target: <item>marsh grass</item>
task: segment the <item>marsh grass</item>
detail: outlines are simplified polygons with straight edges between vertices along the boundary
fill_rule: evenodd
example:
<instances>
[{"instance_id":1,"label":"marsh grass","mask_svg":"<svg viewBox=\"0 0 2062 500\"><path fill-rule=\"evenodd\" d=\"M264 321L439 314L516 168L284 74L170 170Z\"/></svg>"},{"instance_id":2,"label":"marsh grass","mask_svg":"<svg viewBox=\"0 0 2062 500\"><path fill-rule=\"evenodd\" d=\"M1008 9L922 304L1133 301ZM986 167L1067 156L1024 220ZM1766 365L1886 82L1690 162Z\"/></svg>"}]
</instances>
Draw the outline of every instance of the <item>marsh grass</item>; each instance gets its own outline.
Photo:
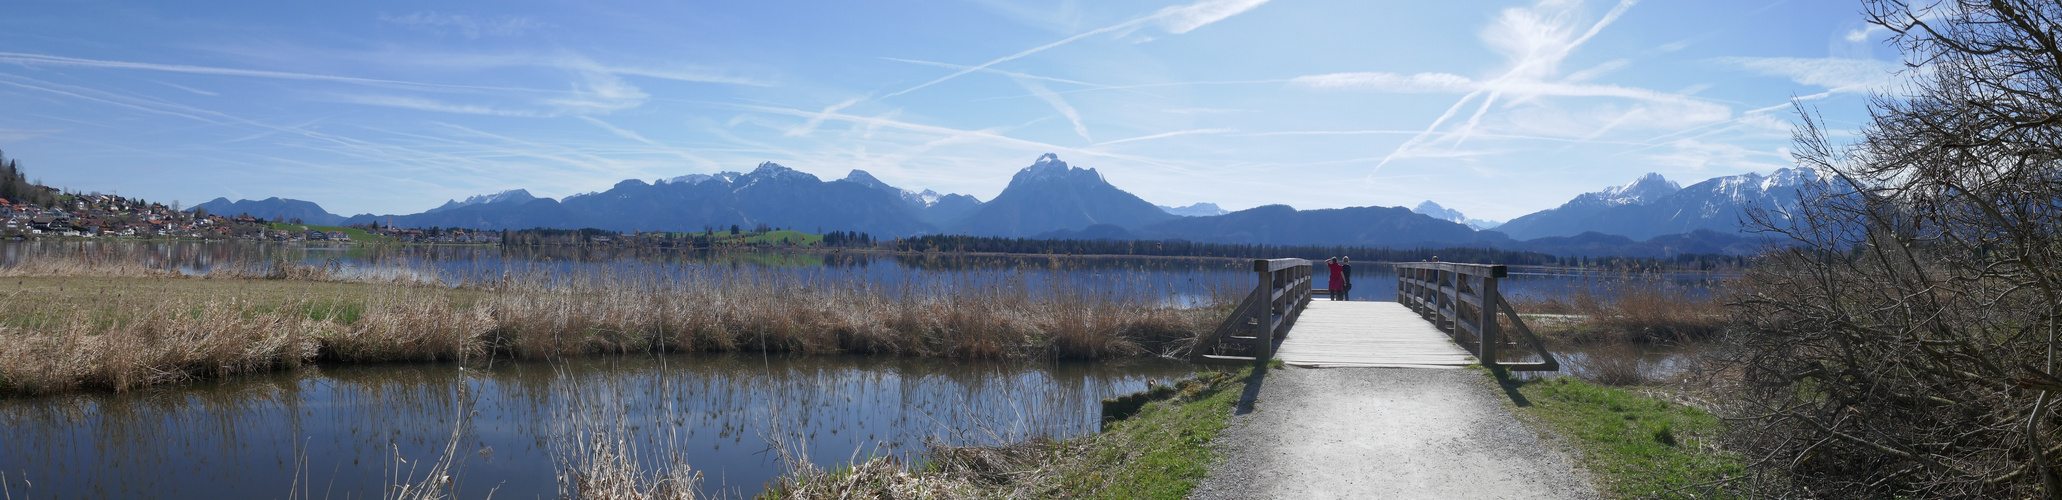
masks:
<instances>
[{"instance_id":1,"label":"marsh grass","mask_svg":"<svg viewBox=\"0 0 2062 500\"><path fill-rule=\"evenodd\" d=\"M629 392L620 379L603 377L593 382L597 387L580 383L565 367L558 367L551 397L565 402L559 415L553 419L548 447L553 460L559 498L580 500L647 499L691 500L706 497L702 491L703 475L688 465L681 450L676 449L678 427L664 425L665 412L647 414L652 420L633 421L635 413L626 406L636 403L620 396ZM653 437L635 431L641 428L653 429L658 435Z\"/></svg>"},{"instance_id":2,"label":"marsh grass","mask_svg":"<svg viewBox=\"0 0 2062 500\"><path fill-rule=\"evenodd\" d=\"M0 270L0 394L40 394L82 389L127 390L146 386L288 368L314 362L467 361L492 357L551 359L599 353L666 352L731 352L852 353L986 359L1038 357L1085 359L1164 354L1180 348L1220 320L1215 303L1191 307L1170 305L1174 290L1121 293L1147 287L1099 286L1066 279L1056 273L1033 279L1010 271L940 271L951 278L884 282L835 269L803 274L765 272L757 268L710 266L625 270L605 266L572 270L541 265L507 269L489 279L447 281L426 270L365 271L279 262L187 276L111 259L72 256L34 259ZM1212 289L1208 297L1231 296Z\"/></svg>"},{"instance_id":3,"label":"marsh grass","mask_svg":"<svg viewBox=\"0 0 2062 500\"><path fill-rule=\"evenodd\" d=\"M1553 315L1528 319L1528 325L1550 342L1578 345L1625 343L1637 344L1699 342L1714 338L1722 333L1726 322L1724 285L1689 285L1673 282L1664 276L1649 274L1620 274L1575 281L1541 295L1510 297L1513 309L1525 315Z\"/></svg>"}]
</instances>

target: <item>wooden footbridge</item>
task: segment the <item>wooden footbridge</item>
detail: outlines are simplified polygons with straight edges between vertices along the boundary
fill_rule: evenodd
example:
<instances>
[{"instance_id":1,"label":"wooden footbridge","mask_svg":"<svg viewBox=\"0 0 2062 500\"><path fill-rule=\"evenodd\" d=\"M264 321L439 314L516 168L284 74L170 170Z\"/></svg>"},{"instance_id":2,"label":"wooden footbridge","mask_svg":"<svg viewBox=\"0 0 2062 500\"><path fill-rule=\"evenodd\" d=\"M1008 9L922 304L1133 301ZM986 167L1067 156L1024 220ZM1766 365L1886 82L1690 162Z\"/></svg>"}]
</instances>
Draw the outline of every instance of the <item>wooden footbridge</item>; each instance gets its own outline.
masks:
<instances>
[{"instance_id":1,"label":"wooden footbridge","mask_svg":"<svg viewBox=\"0 0 2062 500\"><path fill-rule=\"evenodd\" d=\"M1253 260L1258 283L1220 326L1192 347L1191 360L1204 363L1251 363L1279 357L1287 365L1315 367L1454 368L1477 364L1517 371L1558 371L1558 363L1499 293L1498 280L1507 276L1507 266L1432 262L1393 264L1397 274L1396 302L1312 301L1327 291L1313 289L1312 262L1302 259ZM1540 361L1508 362L1514 349L1532 352Z\"/></svg>"}]
</instances>

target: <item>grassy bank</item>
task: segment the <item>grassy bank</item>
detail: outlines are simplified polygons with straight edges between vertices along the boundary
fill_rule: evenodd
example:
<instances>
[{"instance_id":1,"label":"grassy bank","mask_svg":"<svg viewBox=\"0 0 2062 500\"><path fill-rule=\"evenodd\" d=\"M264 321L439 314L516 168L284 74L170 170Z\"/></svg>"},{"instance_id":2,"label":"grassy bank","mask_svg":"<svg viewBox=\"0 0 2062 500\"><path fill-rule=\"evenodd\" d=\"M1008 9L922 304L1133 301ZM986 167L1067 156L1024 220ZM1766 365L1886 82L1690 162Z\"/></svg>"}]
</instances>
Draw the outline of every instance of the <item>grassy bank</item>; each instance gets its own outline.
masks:
<instances>
[{"instance_id":1,"label":"grassy bank","mask_svg":"<svg viewBox=\"0 0 2062 500\"><path fill-rule=\"evenodd\" d=\"M256 266L188 277L118 262L36 261L0 271L0 394L38 394L80 389L125 390L143 386L285 368L315 361L358 362L465 360L495 356L547 359L603 352L759 351L813 353L845 352L964 358L1056 357L1095 358L1147 355L1178 349L1222 318L1212 308L1168 308L1155 298L1084 289L1068 281L1030 282L1005 272L970 277L977 285L884 285L848 275L807 279L744 268L698 268L675 273L594 271L517 270L492 280L454 286L409 280L407 271L352 279L318 266Z\"/></svg>"},{"instance_id":2,"label":"grassy bank","mask_svg":"<svg viewBox=\"0 0 2062 500\"><path fill-rule=\"evenodd\" d=\"M1496 379L1517 404L1515 411L1523 421L1563 438L1585 468L1592 472L1600 488L1612 498L1743 498L1728 481L1744 472L1743 458L1718 447L1723 420L1699 408L1670 401L1659 388L1621 388L1604 386L1568 377L1519 381L1497 373Z\"/></svg>"},{"instance_id":3,"label":"grassy bank","mask_svg":"<svg viewBox=\"0 0 2062 500\"><path fill-rule=\"evenodd\" d=\"M791 462L789 474L760 498L1058 498L1183 499L1207 474L1217 456L1209 445L1225 427L1253 369L1231 371L1209 372L1154 390L1168 398L1146 404L1131 418L1110 423L1102 433L1060 441L1038 439L997 447L931 447L923 463L910 468L886 458L868 460L835 471Z\"/></svg>"}]
</instances>

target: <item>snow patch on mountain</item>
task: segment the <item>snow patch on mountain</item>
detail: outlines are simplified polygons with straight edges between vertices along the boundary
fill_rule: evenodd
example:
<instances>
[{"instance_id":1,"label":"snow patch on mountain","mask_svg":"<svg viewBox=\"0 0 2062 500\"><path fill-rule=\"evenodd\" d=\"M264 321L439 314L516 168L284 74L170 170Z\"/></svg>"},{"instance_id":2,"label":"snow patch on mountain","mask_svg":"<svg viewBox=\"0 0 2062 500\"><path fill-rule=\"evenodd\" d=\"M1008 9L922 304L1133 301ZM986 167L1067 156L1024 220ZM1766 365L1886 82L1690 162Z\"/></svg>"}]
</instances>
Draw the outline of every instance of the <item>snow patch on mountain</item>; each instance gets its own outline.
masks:
<instances>
[{"instance_id":1,"label":"snow patch on mountain","mask_svg":"<svg viewBox=\"0 0 2062 500\"><path fill-rule=\"evenodd\" d=\"M514 189L496 193L471 196L464 200L450 200L438 207L429 210L424 213L440 212L467 206L502 203L522 203L539 199L531 194L525 189Z\"/></svg>"},{"instance_id":2,"label":"snow patch on mountain","mask_svg":"<svg viewBox=\"0 0 2062 500\"><path fill-rule=\"evenodd\" d=\"M1468 218L1460 211L1444 207L1434 202L1428 200L1413 208L1412 212L1439 219L1466 225L1475 230L1485 230L1499 226L1503 222Z\"/></svg>"},{"instance_id":3,"label":"snow patch on mountain","mask_svg":"<svg viewBox=\"0 0 2062 500\"><path fill-rule=\"evenodd\" d=\"M1156 205L1162 210L1170 214L1186 217L1197 217L1222 215L1230 212L1213 203L1200 202L1184 207L1175 207L1164 205Z\"/></svg>"},{"instance_id":4,"label":"snow patch on mountain","mask_svg":"<svg viewBox=\"0 0 2062 500\"><path fill-rule=\"evenodd\" d=\"M1045 153L1039 157L1033 165L1021 169L1012 179L1011 184L1015 185L1021 182L1040 182L1078 180L1092 180L1098 183L1108 183L1094 168L1086 168L1070 167L1067 163L1061 160L1053 153Z\"/></svg>"},{"instance_id":5,"label":"snow patch on mountain","mask_svg":"<svg viewBox=\"0 0 2062 500\"><path fill-rule=\"evenodd\" d=\"M1678 183L1668 180L1659 173L1649 173L1623 186L1606 187L1603 191L1582 195L1578 200L1586 199L1599 202L1606 206L1644 205L1680 191L1681 187Z\"/></svg>"}]
</instances>

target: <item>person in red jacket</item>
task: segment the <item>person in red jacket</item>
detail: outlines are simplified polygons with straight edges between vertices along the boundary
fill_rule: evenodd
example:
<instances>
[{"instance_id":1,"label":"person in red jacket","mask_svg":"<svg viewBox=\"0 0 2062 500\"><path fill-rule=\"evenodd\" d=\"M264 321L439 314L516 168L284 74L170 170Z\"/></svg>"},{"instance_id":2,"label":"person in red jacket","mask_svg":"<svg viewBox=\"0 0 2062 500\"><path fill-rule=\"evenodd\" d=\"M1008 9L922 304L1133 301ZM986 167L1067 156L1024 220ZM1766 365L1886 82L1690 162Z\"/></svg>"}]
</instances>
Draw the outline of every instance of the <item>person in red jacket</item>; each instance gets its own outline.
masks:
<instances>
[{"instance_id":1,"label":"person in red jacket","mask_svg":"<svg viewBox=\"0 0 2062 500\"><path fill-rule=\"evenodd\" d=\"M1328 285L1330 300L1341 300L1345 293L1345 281L1343 269L1336 258L1327 258L1326 263L1329 272Z\"/></svg>"}]
</instances>

